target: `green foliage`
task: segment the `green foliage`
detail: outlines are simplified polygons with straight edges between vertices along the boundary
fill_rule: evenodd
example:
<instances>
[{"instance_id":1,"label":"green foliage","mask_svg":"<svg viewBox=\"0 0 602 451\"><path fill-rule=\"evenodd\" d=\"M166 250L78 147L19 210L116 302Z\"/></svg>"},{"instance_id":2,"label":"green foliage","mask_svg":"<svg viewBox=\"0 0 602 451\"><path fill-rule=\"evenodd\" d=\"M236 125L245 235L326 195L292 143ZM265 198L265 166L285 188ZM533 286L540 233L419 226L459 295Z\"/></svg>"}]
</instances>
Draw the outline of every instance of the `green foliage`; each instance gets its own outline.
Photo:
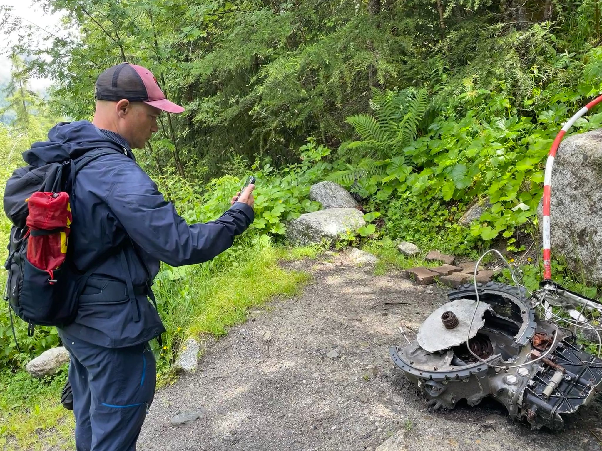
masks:
<instances>
[{"instance_id":1,"label":"green foliage","mask_svg":"<svg viewBox=\"0 0 602 451\"><path fill-rule=\"evenodd\" d=\"M376 232L376 224L373 223L374 220L381 216L380 212L375 211L375 212L366 213L364 216L364 220L366 221L366 225L361 227L357 231L359 235L363 237L374 236Z\"/></svg>"},{"instance_id":2,"label":"green foliage","mask_svg":"<svg viewBox=\"0 0 602 451\"><path fill-rule=\"evenodd\" d=\"M5 8L7 19L1 23L4 29L21 35L13 52L28 56L28 69L34 73L49 76L56 82L53 98L55 107L72 118L89 118L92 112L93 81L102 69L124 60L151 67L168 96L188 109L184 115L163 120L158 138L147 150L157 170L165 175L171 167L181 176L201 174L208 179L221 175L222 168L236 155L254 161L258 153L279 167L300 156L297 151L309 135L319 137L322 143L335 146L351 137L344 118L367 130L374 128L364 117L371 100L373 88L402 92L415 85L415 113L396 121L400 135L393 139L396 146L415 135L416 122L426 101L426 93L440 93L436 107L453 99L457 76L477 73L486 90L502 79L512 90L512 96L530 86L523 70L536 65L546 74L548 54L533 58L540 50L537 32L517 31L509 24L521 23L516 8L508 8L506 2L458 1L439 3L429 0L401 2L326 2L315 0L303 2L247 0L240 2L222 0L209 2L173 0L125 2L101 2L89 0L43 0L49 10L65 12L65 22L77 32L58 35L47 34L42 42L31 41L32 28ZM571 2L554 2L557 23L570 31L575 26L567 20L578 20L584 31L595 31L591 18L592 0L575 11ZM530 4L529 18L544 20L543 5ZM391 148L381 148L387 157L397 151Z\"/></svg>"},{"instance_id":3,"label":"green foliage","mask_svg":"<svg viewBox=\"0 0 602 451\"><path fill-rule=\"evenodd\" d=\"M390 203L385 210L385 224L383 233L392 239L409 241L426 250L436 249L457 255L464 255L475 257L481 248L481 244L478 238L471 235L469 231L456 223L463 208L456 206L447 207L440 199L432 198L425 202L419 197L415 197L410 192L401 195Z\"/></svg>"},{"instance_id":4,"label":"green foliage","mask_svg":"<svg viewBox=\"0 0 602 451\"><path fill-rule=\"evenodd\" d=\"M453 243L449 247L460 252L468 252L480 243L502 238L507 240L508 249L517 250L513 236L518 228L529 233L536 228L536 209L542 194L544 161L552 142L561 125L600 89L599 79L601 54L597 48L583 54L583 62L549 50L555 43L555 37L542 27L536 27L523 33L515 33L513 38L522 46L523 39L531 38L551 56L544 69L533 65L525 74L524 62L520 59L514 73L530 83L508 85L511 81L504 72L498 72L504 79L491 86L491 58L482 80L475 74L467 78L459 78L443 90L448 98L445 104L439 94L435 97L439 107L431 108L420 128L425 130L415 139L408 142L385 159L364 158L346 163L347 167L329 177L345 184L368 199L374 209L390 206L384 217L387 233L420 241L425 223L435 224L434 230L442 231L443 224ZM384 132L390 113L379 116L355 116L350 121L365 140L342 144L347 159L349 148L391 149L392 135ZM470 204L479 198L492 204L470 228L471 237L467 239L465 231L453 224ZM390 108L399 94L386 93L374 95L371 108L376 111L398 111ZM576 122L572 131L585 131L599 127L602 122L602 114L594 113ZM579 80L578 85L571 87L567 84L571 78ZM447 217L446 221L436 216Z\"/></svg>"},{"instance_id":5,"label":"green foliage","mask_svg":"<svg viewBox=\"0 0 602 451\"><path fill-rule=\"evenodd\" d=\"M269 163L260 168L255 165L256 183L255 209L256 219L251 227L262 233L268 233L276 235L283 235L286 230L285 223L305 213L315 211L320 208L320 203L309 200L309 190L311 185L321 180L324 174L329 171L332 165L322 160L331 153L328 148L316 144L314 140L309 140L307 144L301 147L301 163L289 165L278 172Z\"/></svg>"},{"instance_id":6,"label":"green foliage","mask_svg":"<svg viewBox=\"0 0 602 451\"><path fill-rule=\"evenodd\" d=\"M388 91L374 94L371 104L376 117L364 114L347 117L346 122L353 126L362 141L354 141L341 146L340 150L358 152L361 156L374 155L381 159L402 155L404 147L411 144L416 138L418 131L418 125L423 118L428 105L426 89L416 90L409 88L399 92Z\"/></svg>"},{"instance_id":7,"label":"green foliage","mask_svg":"<svg viewBox=\"0 0 602 451\"><path fill-rule=\"evenodd\" d=\"M301 163L292 164L278 171L268 163L261 167L257 164L240 178L227 175L209 182L201 192L192 183L173 175L158 178L159 188L169 200L174 201L183 217L189 222L206 222L216 218L229 208L231 198L240 188L243 182L251 171L256 178L254 195L255 199L254 210L256 216L249 233L267 233L278 236L284 235L286 222L296 218L303 213L315 211L320 208L320 204L308 199L311 184L318 182L332 165L322 160L331 153L328 148L317 144L311 139L301 149Z\"/></svg>"},{"instance_id":8,"label":"green foliage","mask_svg":"<svg viewBox=\"0 0 602 451\"><path fill-rule=\"evenodd\" d=\"M25 371L13 371L5 369L0 369L0 449L23 449L41 451L52 447L52 449L74 449L73 431L74 427L73 415L60 404L60 394L67 376L67 365L64 365L55 376L38 379L33 378Z\"/></svg>"}]
</instances>

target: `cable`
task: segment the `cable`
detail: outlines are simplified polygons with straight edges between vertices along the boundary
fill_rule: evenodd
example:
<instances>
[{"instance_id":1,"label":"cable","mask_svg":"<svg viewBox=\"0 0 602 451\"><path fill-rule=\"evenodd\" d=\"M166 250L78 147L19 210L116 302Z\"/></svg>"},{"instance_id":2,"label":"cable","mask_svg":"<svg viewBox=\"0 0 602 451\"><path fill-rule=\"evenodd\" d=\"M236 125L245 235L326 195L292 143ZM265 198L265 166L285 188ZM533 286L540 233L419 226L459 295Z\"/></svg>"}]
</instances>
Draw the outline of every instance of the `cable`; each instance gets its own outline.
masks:
<instances>
[{"instance_id":1,"label":"cable","mask_svg":"<svg viewBox=\"0 0 602 451\"><path fill-rule=\"evenodd\" d=\"M398 327L401 333L408 343L409 344L411 344L410 340L407 337L401 325Z\"/></svg>"},{"instance_id":2,"label":"cable","mask_svg":"<svg viewBox=\"0 0 602 451\"><path fill-rule=\"evenodd\" d=\"M490 249L483 254L478 260L475 266L473 277L476 299L476 304L471 321L466 341L466 346L470 354L480 362L485 364L493 368L497 368L507 370L512 368L516 368L532 364L548 356L554 348L558 337L558 325L554 333L554 339L548 350L535 359L516 365L505 365L503 366L495 365L481 358L472 351L469 344L470 336L475 318L480 302L480 298L476 278L480 262L486 255L492 252L496 253L506 264L510 271L512 279L519 289L519 294L522 296L521 288L527 291L525 287L517 281L515 273L511 266L500 252L494 249Z\"/></svg>"},{"instance_id":3,"label":"cable","mask_svg":"<svg viewBox=\"0 0 602 451\"><path fill-rule=\"evenodd\" d=\"M596 328L591 324L587 321L583 324L578 323L578 322L571 319L564 318L552 312L551 311L551 315L556 318L557 321L565 322L565 323L584 329L588 326L587 328L592 329L596 334L598 338L598 350L597 357L599 358L602 351L602 337L599 332L599 329Z\"/></svg>"}]
</instances>

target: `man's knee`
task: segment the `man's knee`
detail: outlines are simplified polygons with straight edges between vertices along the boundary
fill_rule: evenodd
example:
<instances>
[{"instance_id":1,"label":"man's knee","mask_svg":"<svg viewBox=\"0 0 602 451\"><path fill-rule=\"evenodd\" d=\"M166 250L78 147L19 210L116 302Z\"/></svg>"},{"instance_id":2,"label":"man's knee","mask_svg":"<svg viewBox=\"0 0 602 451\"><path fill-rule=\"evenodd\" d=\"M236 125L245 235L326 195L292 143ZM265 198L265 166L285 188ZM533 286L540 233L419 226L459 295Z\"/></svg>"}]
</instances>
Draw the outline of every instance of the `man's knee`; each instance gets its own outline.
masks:
<instances>
[{"instance_id":1,"label":"man's knee","mask_svg":"<svg viewBox=\"0 0 602 451\"><path fill-rule=\"evenodd\" d=\"M80 342L81 343L70 343L81 364L87 373L82 385L86 385L87 393L74 386L74 402L78 404L77 394L83 397L87 394L91 402L85 412L76 413L76 422L79 416L83 422L88 413L89 426L92 435L91 449L95 451L127 451L135 449L135 443L139 434L148 409L154 397L156 378L156 362L148 344L116 349L104 348ZM87 429L82 421L82 442Z\"/></svg>"},{"instance_id":2,"label":"man's knee","mask_svg":"<svg viewBox=\"0 0 602 451\"><path fill-rule=\"evenodd\" d=\"M145 403L139 405L128 405L120 406L103 404L98 406L92 411L91 419L93 435L92 440L92 451L131 451L135 450L135 445L146 416L147 404Z\"/></svg>"}]
</instances>

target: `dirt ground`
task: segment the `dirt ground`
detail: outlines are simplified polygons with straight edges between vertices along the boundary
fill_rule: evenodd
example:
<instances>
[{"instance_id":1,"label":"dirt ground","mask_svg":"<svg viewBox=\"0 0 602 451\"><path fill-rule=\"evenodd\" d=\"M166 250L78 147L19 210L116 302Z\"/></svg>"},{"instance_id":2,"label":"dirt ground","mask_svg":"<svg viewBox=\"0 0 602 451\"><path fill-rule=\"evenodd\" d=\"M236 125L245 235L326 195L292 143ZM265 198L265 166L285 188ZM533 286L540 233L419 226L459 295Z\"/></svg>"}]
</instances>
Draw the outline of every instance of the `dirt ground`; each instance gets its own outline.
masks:
<instances>
[{"instance_id":1,"label":"dirt ground","mask_svg":"<svg viewBox=\"0 0 602 451\"><path fill-rule=\"evenodd\" d=\"M249 321L232 329L226 337L209 345L196 373L184 375L177 383L158 392L145 423L139 442L140 450L274 451L289 450L370 450L374 451L473 450L539 451L602 450L602 406L598 403L576 413L563 433L537 432L508 418L504 408L493 401L485 401L473 409L465 405L450 411L432 411L390 360L388 347L405 343L397 327L402 324L411 340L429 312L446 302L446 289L436 286L418 286L398 273L375 277L370 267L355 267L341 253L329 260L297 262L288 266L312 272L314 279L298 297L274 300L263 309L251 312ZM170 421L176 414L196 412L201 418L183 425L173 426Z\"/></svg>"}]
</instances>

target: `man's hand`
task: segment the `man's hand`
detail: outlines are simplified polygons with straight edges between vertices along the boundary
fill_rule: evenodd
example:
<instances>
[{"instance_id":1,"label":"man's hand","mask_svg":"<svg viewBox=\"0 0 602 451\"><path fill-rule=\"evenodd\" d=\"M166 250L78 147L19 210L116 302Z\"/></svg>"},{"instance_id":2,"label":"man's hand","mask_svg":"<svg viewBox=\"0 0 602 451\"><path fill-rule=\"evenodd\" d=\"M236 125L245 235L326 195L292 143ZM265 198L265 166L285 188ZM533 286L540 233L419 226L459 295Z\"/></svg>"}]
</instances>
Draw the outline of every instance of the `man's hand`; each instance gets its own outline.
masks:
<instances>
[{"instance_id":1,"label":"man's hand","mask_svg":"<svg viewBox=\"0 0 602 451\"><path fill-rule=\"evenodd\" d=\"M240 202L245 203L251 207L253 207L254 203L254 198L252 193L255 187L255 184L251 184L246 187L242 193L238 192L236 196L233 197L231 201L231 206L236 202Z\"/></svg>"}]
</instances>

